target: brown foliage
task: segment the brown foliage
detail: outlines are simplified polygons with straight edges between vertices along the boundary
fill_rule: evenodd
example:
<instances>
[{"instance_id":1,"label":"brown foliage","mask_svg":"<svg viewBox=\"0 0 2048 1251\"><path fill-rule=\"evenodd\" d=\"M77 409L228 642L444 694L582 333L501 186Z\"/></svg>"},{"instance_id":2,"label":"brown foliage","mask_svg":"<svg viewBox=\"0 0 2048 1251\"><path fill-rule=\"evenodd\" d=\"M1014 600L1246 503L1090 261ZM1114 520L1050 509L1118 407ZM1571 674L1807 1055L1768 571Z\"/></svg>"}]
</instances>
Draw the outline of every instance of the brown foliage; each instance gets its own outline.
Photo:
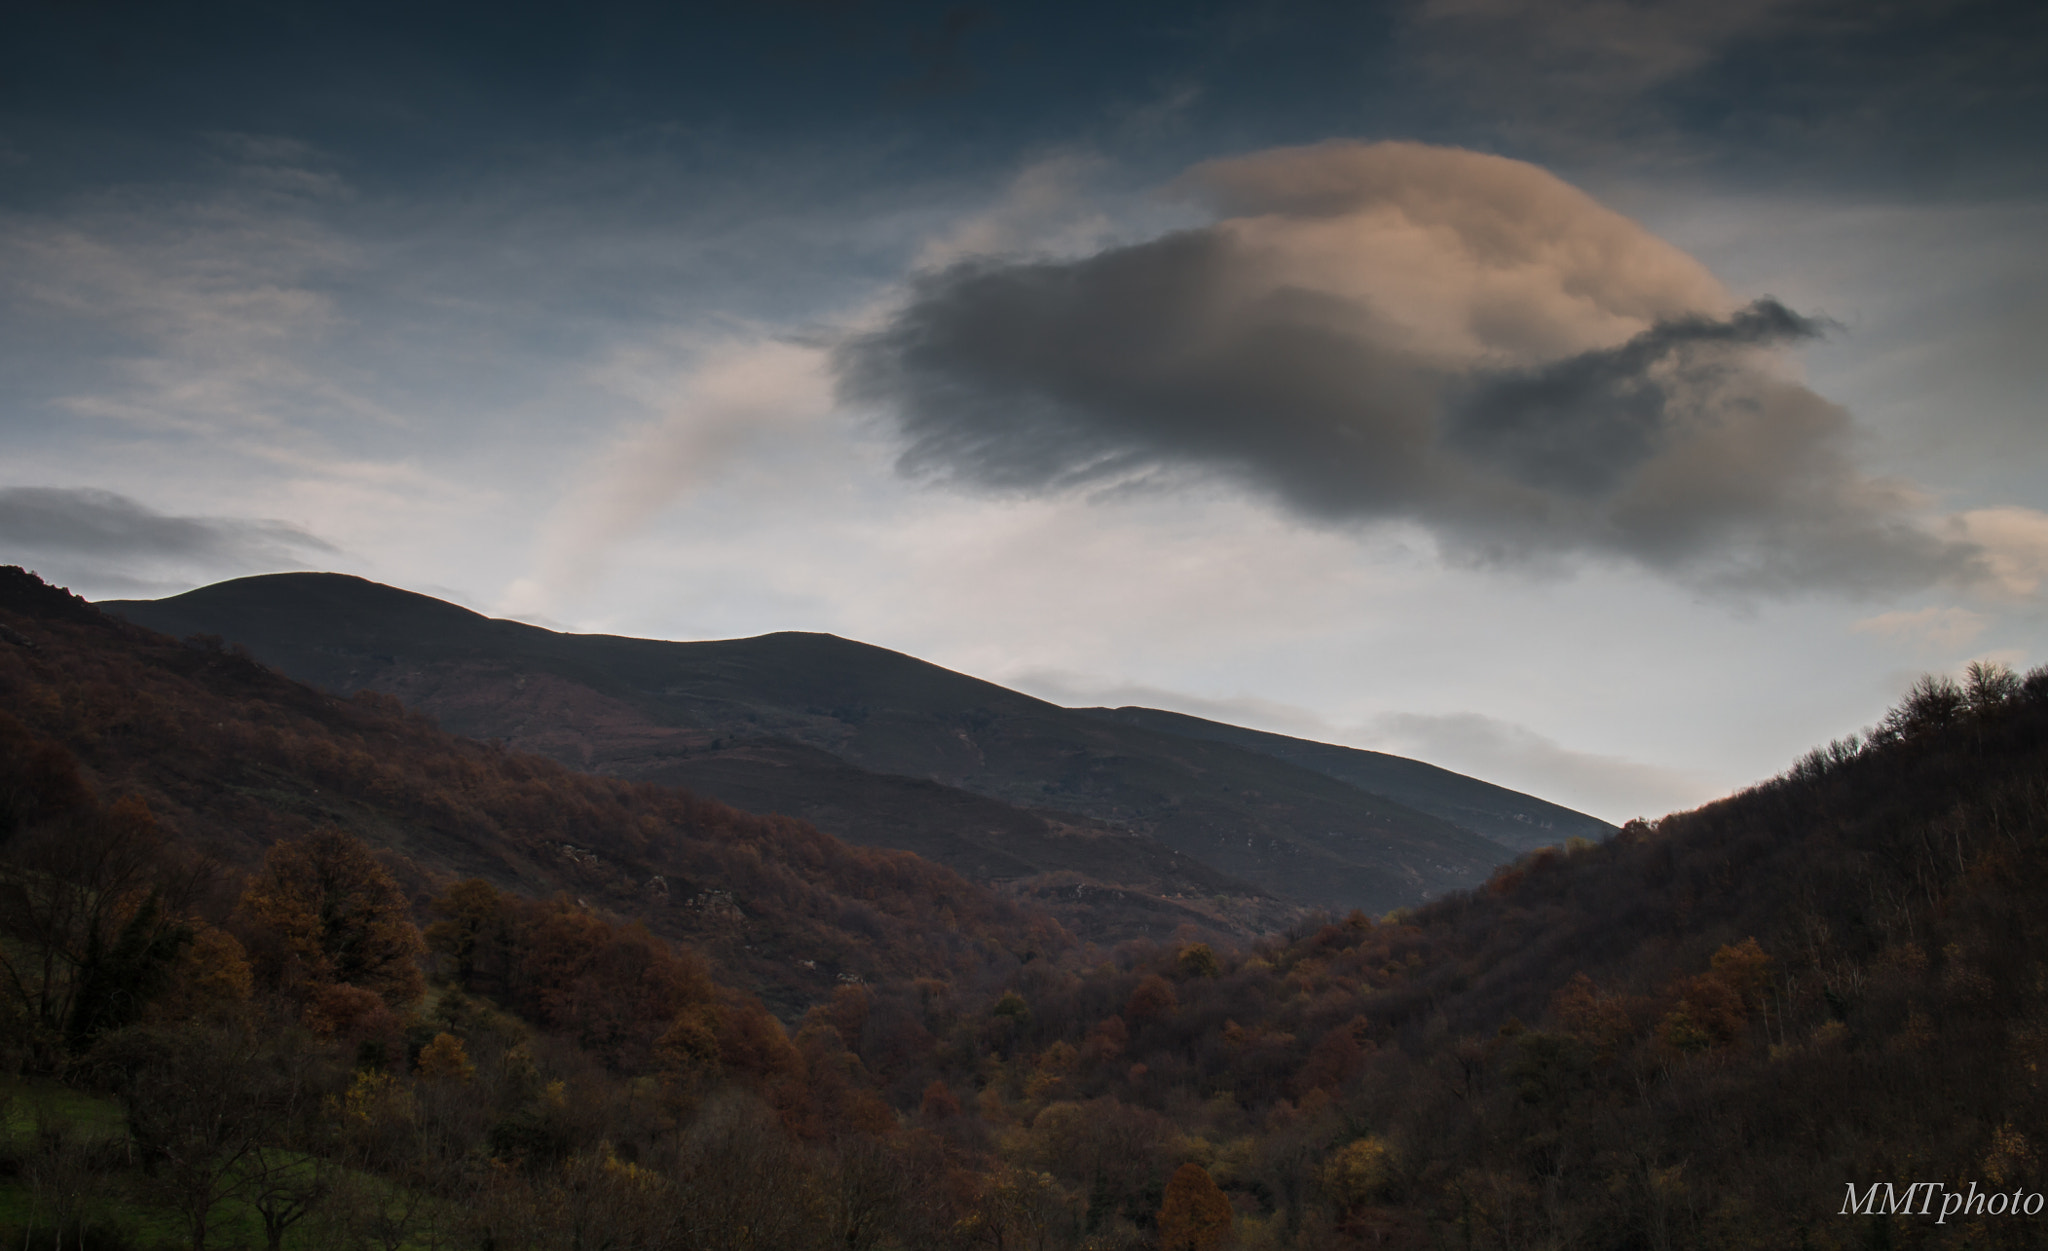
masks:
<instances>
[{"instance_id":1,"label":"brown foliage","mask_svg":"<svg viewBox=\"0 0 2048 1251\"><path fill-rule=\"evenodd\" d=\"M942 1079L934 1079L926 1088L920 1100L920 1116L927 1120L945 1120L962 1115L962 1107Z\"/></svg>"},{"instance_id":2,"label":"brown foliage","mask_svg":"<svg viewBox=\"0 0 2048 1251\"><path fill-rule=\"evenodd\" d=\"M1371 1045L1369 1022L1362 1016L1355 1016L1350 1022L1334 1027L1326 1032L1311 1051L1297 1079L1298 1089L1303 1092L1316 1089L1334 1090L1357 1074L1364 1064L1365 1049Z\"/></svg>"},{"instance_id":3,"label":"brown foliage","mask_svg":"<svg viewBox=\"0 0 2048 1251\"><path fill-rule=\"evenodd\" d=\"M466 1082L474 1078L477 1068L468 1055L462 1040L445 1031L436 1035L421 1051L414 1066L416 1073L421 1079Z\"/></svg>"},{"instance_id":4,"label":"brown foliage","mask_svg":"<svg viewBox=\"0 0 2048 1251\"><path fill-rule=\"evenodd\" d=\"M1169 1018L1179 1007L1178 998L1172 985L1157 973L1148 975L1133 989L1122 1014L1124 1019L1133 1024L1145 1024Z\"/></svg>"},{"instance_id":5,"label":"brown foliage","mask_svg":"<svg viewBox=\"0 0 2048 1251\"><path fill-rule=\"evenodd\" d=\"M426 847L433 828L512 850L502 862L479 852L484 873L575 890L547 903L505 892L479 879L443 891L430 933L439 968L477 995L439 1000L413 1041L432 1035L409 1076L400 1062L360 1079L360 1167L429 1181L479 1237L786 1247L1141 1242L1206 1246L1182 1219L1202 1206L1257 1214L1261 1246L1798 1246L1866 1237L1868 1230L1796 1227L1817 1194L1839 1204L1840 1178L2036 1176L2048 1116L2048 674L2024 684L1980 674L1968 690L1921 689L1870 747L1836 745L1779 780L1600 845L1530 857L1491 886L1376 922L1306 926L1193 968L1176 946L1131 945L1099 967L1018 957L1017 931L918 868L846 853L794 824L755 819L655 789L578 777L439 737L381 701L334 705L282 686L229 653L159 646L94 620L89 608L42 623L34 655L0 646L0 694L24 731L0 754L0 810L36 813L26 830L83 829L103 815L95 799L64 796L71 775L138 779L168 829L203 828L232 787L167 729L202 741L217 726L264 786L344 777L352 798ZM836 965L807 980L786 1016L805 1024L793 1041L765 1003L714 982L703 958L619 918L643 914L740 953L765 935L772 955L721 956L720 969L880 952L862 985L835 991ZM169 964L151 1029L187 1012L202 1026L260 1017L270 1006L236 992L232 947L201 935ZM334 1019L329 1040L292 1026L272 1031L347 1079L349 1033L394 1022L381 996L333 980L306 1019ZM148 1052L122 1057L121 1030L90 1053L111 1082L147 1075ZM283 806L241 808L249 829L305 833ZM935 939L919 918L954 915L969 936ZM475 1065L473 1081L449 1081L449 1052ZM142 913L135 888L103 934Z\"/></svg>"},{"instance_id":6,"label":"brown foliage","mask_svg":"<svg viewBox=\"0 0 2048 1251\"><path fill-rule=\"evenodd\" d=\"M394 1008L409 1007L424 994L424 980L416 961L426 949L397 885L359 839L332 828L272 847L263 869L241 897L240 913L252 936L251 953L257 976L264 984L310 1000L334 984L370 992Z\"/></svg>"},{"instance_id":7,"label":"brown foliage","mask_svg":"<svg viewBox=\"0 0 2048 1251\"><path fill-rule=\"evenodd\" d=\"M1206 1170L1192 1162L1180 1166L1166 1186L1158 1219L1161 1251L1215 1251L1224 1246L1230 1236L1234 1215L1230 1202Z\"/></svg>"},{"instance_id":8,"label":"brown foliage","mask_svg":"<svg viewBox=\"0 0 2048 1251\"><path fill-rule=\"evenodd\" d=\"M1550 1006L1551 1013L1568 1033L1586 1044L1602 1057L1611 1057L1617 1048L1636 1032L1636 1024L1628 1002L1621 997L1605 994L1581 971L1554 994Z\"/></svg>"},{"instance_id":9,"label":"brown foliage","mask_svg":"<svg viewBox=\"0 0 2048 1251\"><path fill-rule=\"evenodd\" d=\"M680 1058L692 1054L689 1030L669 1038L686 1015L701 1030L703 1009L714 1003L716 992L707 964L692 952L678 949L638 924L617 925L563 898L540 903L502 894L485 882L473 879L452 885L429 905L441 918L428 927L427 938L435 953L452 962L458 983L468 990L493 995L516 1011L569 1035L616 1070L642 1071L654 1063L661 1048L664 1067L702 1067Z\"/></svg>"},{"instance_id":10,"label":"brown foliage","mask_svg":"<svg viewBox=\"0 0 2048 1251\"><path fill-rule=\"evenodd\" d=\"M792 1015L846 972L872 982L894 977L955 977L1008 968L1022 951L1059 952L1072 941L1044 918L909 853L847 846L798 821L747 814L672 788L596 777L440 732L388 696L366 692L342 701L283 678L213 639L171 640L113 618L17 569L0 571L0 617L36 646L0 648L0 801L0 836L11 825L74 803L80 764L108 790L140 794L182 839L208 843L250 868L273 841L307 836L321 822L345 821L355 835L401 844L422 875L402 874L416 889L428 876L481 877L530 895L564 890L602 910L641 917L665 937L689 939L738 981L763 987L779 1011ZM775 934L772 945L754 942L749 932Z\"/></svg>"}]
</instances>

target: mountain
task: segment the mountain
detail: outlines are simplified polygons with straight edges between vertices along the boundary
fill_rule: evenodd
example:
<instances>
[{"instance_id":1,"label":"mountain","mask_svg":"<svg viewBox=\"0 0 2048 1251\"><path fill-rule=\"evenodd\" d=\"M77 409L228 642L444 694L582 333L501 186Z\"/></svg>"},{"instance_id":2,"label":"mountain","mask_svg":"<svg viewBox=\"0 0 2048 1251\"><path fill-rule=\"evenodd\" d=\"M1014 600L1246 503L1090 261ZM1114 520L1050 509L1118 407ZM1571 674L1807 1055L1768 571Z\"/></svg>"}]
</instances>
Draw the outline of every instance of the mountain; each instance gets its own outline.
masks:
<instances>
[{"instance_id":1,"label":"mountain","mask_svg":"<svg viewBox=\"0 0 2048 1251\"><path fill-rule=\"evenodd\" d=\"M476 877L525 899L563 896L686 943L710 956L729 980L793 1015L843 982L922 976L1001 978L1021 960L1074 945L1041 908L1009 900L913 854L848 846L796 820L755 816L671 787L600 777L441 730L386 695L366 691L346 700L311 688L207 640L178 641L106 614L16 568L0 566L0 844L34 795L86 788L110 799L139 798L172 841L234 869L252 869L274 842L336 827L379 849L417 906L453 880Z\"/></svg>"},{"instance_id":2,"label":"mountain","mask_svg":"<svg viewBox=\"0 0 2048 1251\"><path fill-rule=\"evenodd\" d=\"M1264 732L1172 712L1140 707L1083 709L1090 715L1186 737L1233 744L1320 773L1469 829L1518 852L1561 844L1574 837L1596 840L1611 836L1617 829L1603 820L1536 798L1413 759Z\"/></svg>"},{"instance_id":3,"label":"mountain","mask_svg":"<svg viewBox=\"0 0 2048 1251\"><path fill-rule=\"evenodd\" d=\"M132 1030L75 1012L99 1041L23 1031L48 972L0 985L0 1061L40 1038L52 1071L98 1091L117 1073L132 1124L195 1124L190 1155L239 1173L242 1145L288 1149L288 1168L236 1182L237 1202L266 1202L318 1152L416 1202L415 1242L462 1246L552 1245L1189 1246L1187 1212L1213 1211L1239 1245L1283 1248L2034 1247L2048 1102L2048 674L1974 665L1966 684L1927 677L1875 729L1809 753L1780 776L1702 808L1517 857L1477 886L1379 920L1360 914L1297 925L1234 951L1181 937L1093 952L1045 914L903 852L853 848L789 818L758 818L671 788L596 775L439 730L385 693L323 694L205 637L178 643L0 568L0 956L39 941L80 987L122 986ZM210 842L229 863L323 825L355 832L434 917L436 993L373 1039L266 971L275 992L230 1004L235 952L277 952L232 877L210 906L186 851ZM167 1196L143 1171L153 1144L84 1154L44 1131L0 1178L0 1213L40 1215L60 1163L85 1195ZM211 937L208 956L136 940L164 898ZM107 860L156 823L172 836L143 880ZM73 941L66 900L109 906L87 929L120 942ZM783 768L856 767L789 739ZM336 1186L294 1200L340 1222L351 1197ZM448 881L471 873L499 884L503 897ZM746 1007L755 986L788 1024ZM686 977L701 952L721 985ZM270 1098L307 1116L262 1120ZM633 920L696 951L653 943Z\"/></svg>"},{"instance_id":4,"label":"mountain","mask_svg":"<svg viewBox=\"0 0 2048 1251\"><path fill-rule=\"evenodd\" d=\"M1384 912L1478 883L1513 851L1467 826L1270 750L1054 705L897 653L824 634L781 633L736 640L681 642L556 633L339 574L291 574L239 579L158 601L109 601L105 609L165 633L224 636L290 676L343 694L370 688L394 695L458 733L494 740L599 773L680 784L740 805L798 815L849 841L917 850L971 877L1051 900L1139 895L1194 922L1248 933L1268 928L1291 907ZM1503 790L1503 812L1564 811Z\"/></svg>"},{"instance_id":5,"label":"mountain","mask_svg":"<svg viewBox=\"0 0 2048 1251\"><path fill-rule=\"evenodd\" d=\"M2036 1195L2048 1190L2048 908L2048 667L2024 676L1980 665L1965 684L1927 677L1874 730L1809 753L1781 775L1702 808L1628 826L1612 839L1527 854L1485 883L1384 922L1348 917L1210 964L1173 950L1034 995L1020 1055L1049 1055L1061 1041L1088 1059L1049 1093L1005 1108L1015 1152L1108 1210L1155 1210L1120 1116L1130 1106L1162 1109L1178 1133L1221 1143L1207 1166L1243 1215L1244 1244L1306 1248L2037 1248L2044 1242Z\"/></svg>"}]
</instances>

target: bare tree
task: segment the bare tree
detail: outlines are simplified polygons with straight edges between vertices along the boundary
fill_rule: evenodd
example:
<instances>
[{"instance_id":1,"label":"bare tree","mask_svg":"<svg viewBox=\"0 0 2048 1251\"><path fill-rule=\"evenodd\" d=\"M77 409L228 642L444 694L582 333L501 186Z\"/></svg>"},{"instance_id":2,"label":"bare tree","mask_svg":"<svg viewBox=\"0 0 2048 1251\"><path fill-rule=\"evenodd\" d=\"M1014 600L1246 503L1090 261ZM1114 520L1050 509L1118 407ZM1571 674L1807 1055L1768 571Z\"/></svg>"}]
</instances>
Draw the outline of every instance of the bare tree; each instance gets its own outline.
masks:
<instances>
[{"instance_id":1,"label":"bare tree","mask_svg":"<svg viewBox=\"0 0 2048 1251\"><path fill-rule=\"evenodd\" d=\"M275 1140L288 1109L288 1099L280 1096L275 1045L241 1024L187 1024L167 1029L135 1029L108 1040L96 1057L114 1076L125 1107L130 1136L138 1152L149 1189L185 1219L193 1251L204 1251L217 1207L248 1183L252 1158L266 1142Z\"/></svg>"}]
</instances>

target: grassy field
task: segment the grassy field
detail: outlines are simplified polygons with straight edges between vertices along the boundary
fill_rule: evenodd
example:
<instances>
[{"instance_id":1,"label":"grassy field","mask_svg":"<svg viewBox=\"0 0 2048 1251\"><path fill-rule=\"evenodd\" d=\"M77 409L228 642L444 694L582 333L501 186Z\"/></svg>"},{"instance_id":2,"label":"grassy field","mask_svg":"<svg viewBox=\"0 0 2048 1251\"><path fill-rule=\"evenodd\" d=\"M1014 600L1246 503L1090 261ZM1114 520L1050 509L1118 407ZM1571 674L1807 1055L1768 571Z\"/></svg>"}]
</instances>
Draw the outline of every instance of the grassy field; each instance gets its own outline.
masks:
<instances>
[{"instance_id":1,"label":"grassy field","mask_svg":"<svg viewBox=\"0 0 2048 1251\"><path fill-rule=\"evenodd\" d=\"M51 1082L0 1078L0 1250L48 1248L52 1251L182 1251L191 1244L184 1219L148 1194L141 1170L129 1163L126 1125L118 1102ZM213 1209L208 1236L208 1251L249 1251L266 1246L262 1222L255 1209L239 1198L229 1198ZM288 1251L356 1245L313 1218L287 1232L282 1243ZM349 1181L388 1189L388 1183L349 1173Z\"/></svg>"}]
</instances>

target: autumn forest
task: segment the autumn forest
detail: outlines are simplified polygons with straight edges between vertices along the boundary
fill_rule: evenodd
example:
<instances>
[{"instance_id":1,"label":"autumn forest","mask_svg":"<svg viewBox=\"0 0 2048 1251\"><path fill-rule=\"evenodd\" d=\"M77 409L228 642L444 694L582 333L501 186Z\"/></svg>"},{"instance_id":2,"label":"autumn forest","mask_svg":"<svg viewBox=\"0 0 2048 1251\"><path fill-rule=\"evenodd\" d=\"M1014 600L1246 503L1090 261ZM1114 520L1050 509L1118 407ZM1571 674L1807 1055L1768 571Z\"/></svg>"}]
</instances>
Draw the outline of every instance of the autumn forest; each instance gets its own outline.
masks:
<instances>
[{"instance_id":1,"label":"autumn forest","mask_svg":"<svg viewBox=\"0 0 2048 1251\"><path fill-rule=\"evenodd\" d=\"M1923 1182L2037 1193L2048 1175L2048 670L1922 679L1875 728L1815 750L1766 783L1699 809L1521 855L1481 886L1388 915L1315 915L1254 942L1195 932L1100 946L1039 908L906 852L849 846L791 818L749 814L671 787L604 777L442 731L386 694L338 698L284 678L218 638L173 639L121 621L19 569L0 570L0 1235L7 1245L96 1248L999 1249L2018 1247L2039 1245L2041 1220L1987 1213L1842 1212L1844 1187Z\"/></svg>"}]
</instances>

